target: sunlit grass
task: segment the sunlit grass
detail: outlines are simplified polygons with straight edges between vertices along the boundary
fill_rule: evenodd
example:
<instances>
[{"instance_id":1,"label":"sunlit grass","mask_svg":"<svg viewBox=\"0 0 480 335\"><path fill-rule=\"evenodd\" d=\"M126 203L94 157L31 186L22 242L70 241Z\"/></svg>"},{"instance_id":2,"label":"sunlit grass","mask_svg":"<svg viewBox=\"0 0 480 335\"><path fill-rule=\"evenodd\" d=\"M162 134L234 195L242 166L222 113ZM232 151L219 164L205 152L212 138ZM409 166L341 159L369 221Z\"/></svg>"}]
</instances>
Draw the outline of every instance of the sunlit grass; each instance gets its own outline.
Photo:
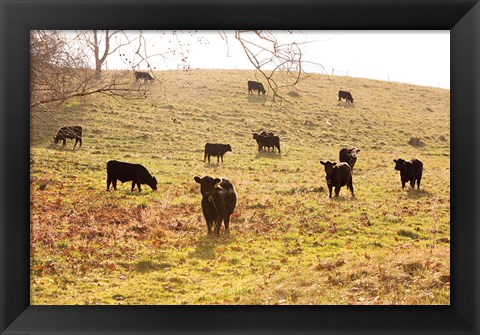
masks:
<instances>
[{"instance_id":1,"label":"sunlit grass","mask_svg":"<svg viewBox=\"0 0 480 335\"><path fill-rule=\"evenodd\" d=\"M285 110L270 109L270 100L247 95L246 82L253 74L247 71L195 71L189 73L169 72L166 90L154 85L149 99L138 101L113 100L105 97L67 103L53 123L32 121L31 178L31 304L450 304L450 212L449 91L438 89L354 78L315 76L301 83L299 96L292 97ZM200 205L200 193L192 177L205 174L229 177L238 191L238 204L231 221L231 233L217 238L208 237ZM329 199L321 160L336 160L342 146L356 146L361 149L353 175L355 198L343 187L338 198ZM118 190L106 192L106 162L111 159L143 164L159 180L156 193L144 184L141 193L130 191L131 183L118 183ZM425 167L421 190L401 189L400 177L394 169L393 158L421 158ZM81 124L84 129L84 146L72 151L73 143L67 141L67 148L55 147L50 143L59 126ZM258 153L251 132L262 128L273 130L281 137L282 153ZM233 152L225 154L224 163L203 163L203 147L206 142L231 143ZM337 102L338 87L349 88L355 99L354 107ZM419 138L426 145L421 147L408 145L410 138Z\"/></svg>"}]
</instances>

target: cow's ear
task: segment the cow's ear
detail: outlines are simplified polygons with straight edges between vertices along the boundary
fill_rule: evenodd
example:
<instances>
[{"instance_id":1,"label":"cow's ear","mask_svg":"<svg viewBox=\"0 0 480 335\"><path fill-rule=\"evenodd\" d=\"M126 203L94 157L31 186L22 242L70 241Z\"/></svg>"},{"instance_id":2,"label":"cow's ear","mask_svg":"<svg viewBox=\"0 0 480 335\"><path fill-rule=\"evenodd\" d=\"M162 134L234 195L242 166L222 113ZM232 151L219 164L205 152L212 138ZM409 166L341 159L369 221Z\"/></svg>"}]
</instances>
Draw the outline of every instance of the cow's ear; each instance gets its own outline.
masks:
<instances>
[{"instance_id":1,"label":"cow's ear","mask_svg":"<svg viewBox=\"0 0 480 335\"><path fill-rule=\"evenodd\" d=\"M321 165L325 165L325 162L321 161L320 162Z\"/></svg>"},{"instance_id":2,"label":"cow's ear","mask_svg":"<svg viewBox=\"0 0 480 335\"><path fill-rule=\"evenodd\" d=\"M222 180L218 178L215 178L214 181L215 183L214 187L217 188L222 188L220 185L220 183Z\"/></svg>"},{"instance_id":3,"label":"cow's ear","mask_svg":"<svg viewBox=\"0 0 480 335\"><path fill-rule=\"evenodd\" d=\"M201 183L201 178L197 176L195 176L194 179L197 183Z\"/></svg>"},{"instance_id":4,"label":"cow's ear","mask_svg":"<svg viewBox=\"0 0 480 335\"><path fill-rule=\"evenodd\" d=\"M396 163L397 163L397 159L392 160Z\"/></svg>"},{"instance_id":5,"label":"cow's ear","mask_svg":"<svg viewBox=\"0 0 480 335\"><path fill-rule=\"evenodd\" d=\"M338 163L334 162L333 161L332 166L334 166Z\"/></svg>"},{"instance_id":6,"label":"cow's ear","mask_svg":"<svg viewBox=\"0 0 480 335\"><path fill-rule=\"evenodd\" d=\"M360 149L356 149L357 154L359 151L360 153Z\"/></svg>"}]
</instances>

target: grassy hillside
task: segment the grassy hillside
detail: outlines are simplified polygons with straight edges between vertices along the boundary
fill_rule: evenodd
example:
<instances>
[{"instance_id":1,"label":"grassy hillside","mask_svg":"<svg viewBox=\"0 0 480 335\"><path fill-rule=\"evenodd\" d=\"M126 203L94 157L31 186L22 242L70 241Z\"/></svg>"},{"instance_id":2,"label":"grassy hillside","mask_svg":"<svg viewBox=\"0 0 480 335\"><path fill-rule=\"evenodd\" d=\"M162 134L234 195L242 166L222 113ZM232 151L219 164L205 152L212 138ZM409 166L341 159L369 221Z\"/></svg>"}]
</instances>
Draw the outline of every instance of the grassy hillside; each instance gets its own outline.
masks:
<instances>
[{"instance_id":1,"label":"grassy hillside","mask_svg":"<svg viewBox=\"0 0 480 335\"><path fill-rule=\"evenodd\" d=\"M246 81L255 77L252 71L232 71L197 70L156 73L166 81L165 89L156 81L148 99L129 101L100 97L70 102L62 107L61 113L47 122L32 118L31 145L31 304L450 304L450 107L448 90L354 78L313 75L301 83L297 90L285 89L282 93L290 101L282 103L282 109L271 108L271 100L248 95ZM196 175L226 176L234 183L238 194L238 203L230 225L230 236L209 237L201 210L199 187L192 178ZM329 199L321 160L336 160L343 146L361 148L353 175L355 198L343 187L337 199ZM130 191L131 183L120 184L117 191L106 192L106 161L113 159L143 164L159 182L156 193L144 184L141 193ZM394 170L393 158L417 158L425 163L421 190L401 189L399 172ZM66 148L52 146L52 138L59 126L80 124L84 129L83 148L72 150L73 142L67 141ZM259 153L250 133L261 129L274 130L281 139L282 153ZM203 162L203 147L206 142L230 143L233 149L220 164ZM354 106L337 102L338 89L350 90L355 100ZM408 144L412 138L420 140L420 145Z\"/></svg>"}]
</instances>

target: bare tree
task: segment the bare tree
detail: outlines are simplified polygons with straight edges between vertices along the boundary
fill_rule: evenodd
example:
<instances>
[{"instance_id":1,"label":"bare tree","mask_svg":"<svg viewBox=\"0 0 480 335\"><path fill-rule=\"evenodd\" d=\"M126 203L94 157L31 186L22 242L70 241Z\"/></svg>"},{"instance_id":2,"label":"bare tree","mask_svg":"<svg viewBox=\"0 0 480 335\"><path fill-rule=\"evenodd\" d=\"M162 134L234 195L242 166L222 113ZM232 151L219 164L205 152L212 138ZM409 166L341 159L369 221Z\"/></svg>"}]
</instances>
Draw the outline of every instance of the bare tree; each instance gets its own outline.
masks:
<instances>
[{"instance_id":1,"label":"bare tree","mask_svg":"<svg viewBox=\"0 0 480 335\"><path fill-rule=\"evenodd\" d=\"M268 85L272 92L272 99L274 103L286 100L280 93L281 89L287 87L294 87L302 80L308 77L307 73L303 70L306 63L310 63L323 68L321 65L305 60L302 48L305 44L314 41L300 42L292 40L288 41L280 41L276 32L265 30L235 30L235 38L241 45L248 59L258 73L267 80ZM223 39L225 34L221 34ZM286 33L292 33L291 31Z\"/></svg>"},{"instance_id":2,"label":"bare tree","mask_svg":"<svg viewBox=\"0 0 480 335\"><path fill-rule=\"evenodd\" d=\"M106 61L108 56L112 55L118 50L129 43L129 41L125 42L122 41L122 37L125 36L124 31L118 30L111 31L109 30L93 30L91 31L82 31L81 34L88 47L92 50L94 56L95 68L95 79L100 80L101 76L102 67ZM115 36L115 42L116 43L112 44L112 40ZM120 39L116 38L120 36Z\"/></svg>"},{"instance_id":3,"label":"bare tree","mask_svg":"<svg viewBox=\"0 0 480 335\"><path fill-rule=\"evenodd\" d=\"M98 80L96 69L91 69L91 56L84 47L86 40L83 32L68 36L62 32L37 30L31 32L30 45L31 54L30 71L30 91L31 99L30 104L32 117L40 117L55 110L57 106L71 99L98 94L102 94L116 98L131 99L144 99L149 91L149 85L136 84L132 81L133 77L130 70L117 71L105 76L102 80Z\"/></svg>"}]
</instances>

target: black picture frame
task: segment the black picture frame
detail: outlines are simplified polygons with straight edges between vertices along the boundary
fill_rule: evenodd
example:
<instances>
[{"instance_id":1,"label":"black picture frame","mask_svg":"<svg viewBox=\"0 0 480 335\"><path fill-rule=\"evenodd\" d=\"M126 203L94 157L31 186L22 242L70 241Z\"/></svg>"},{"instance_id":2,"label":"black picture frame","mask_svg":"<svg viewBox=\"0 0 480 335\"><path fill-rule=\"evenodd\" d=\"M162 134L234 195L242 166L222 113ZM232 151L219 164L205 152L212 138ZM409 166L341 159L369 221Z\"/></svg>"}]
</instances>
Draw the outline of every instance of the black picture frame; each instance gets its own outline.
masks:
<instances>
[{"instance_id":1,"label":"black picture frame","mask_svg":"<svg viewBox=\"0 0 480 335\"><path fill-rule=\"evenodd\" d=\"M306 0L188 1L108 1L40 0L36 1L0 0L1 50L0 179L0 334L135 334L166 333L225 334L238 333L361 334L479 334L479 281L479 211L480 57L480 4L474 0L386 1L359 0L317 1ZM37 29L239 29L259 29L412 30L450 30L451 38L451 300L451 306L169 306L29 306L29 175L29 30Z\"/></svg>"}]
</instances>

